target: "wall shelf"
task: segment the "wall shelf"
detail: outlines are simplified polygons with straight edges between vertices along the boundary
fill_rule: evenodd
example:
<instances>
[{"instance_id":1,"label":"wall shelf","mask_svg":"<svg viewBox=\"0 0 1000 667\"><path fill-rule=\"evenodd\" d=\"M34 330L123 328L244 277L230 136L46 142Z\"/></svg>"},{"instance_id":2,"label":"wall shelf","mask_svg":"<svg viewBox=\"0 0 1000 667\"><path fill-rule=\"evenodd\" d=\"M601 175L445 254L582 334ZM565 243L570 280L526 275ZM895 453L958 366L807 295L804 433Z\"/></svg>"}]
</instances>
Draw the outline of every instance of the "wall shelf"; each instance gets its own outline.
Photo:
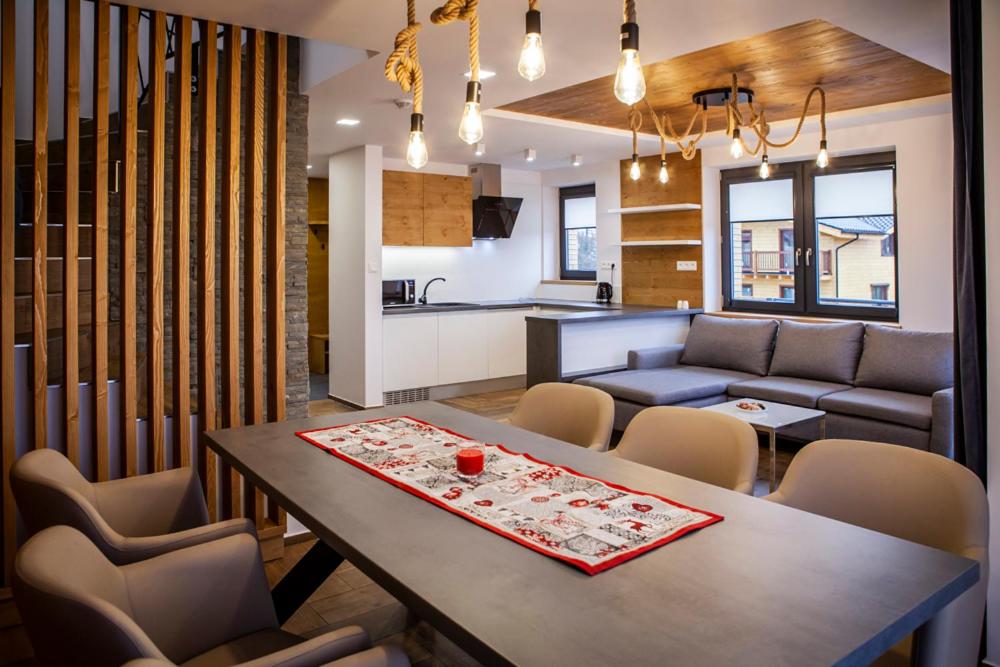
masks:
<instances>
[{"instance_id":1,"label":"wall shelf","mask_svg":"<svg viewBox=\"0 0 1000 667\"><path fill-rule=\"evenodd\" d=\"M700 210L702 205L693 203L678 203L674 204L667 204L647 206L630 207L609 209L608 214L620 214L624 215L629 214L677 211L683 211Z\"/></svg>"},{"instance_id":2,"label":"wall shelf","mask_svg":"<svg viewBox=\"0 0 1000 667\"><path fill-rule=\"evenodd\" d=\"M617 244L623 247L660 246L702 246L702 241L698 239L687 239L683 240L657 240L627 241Z\"/></svg>"}]
</instances>

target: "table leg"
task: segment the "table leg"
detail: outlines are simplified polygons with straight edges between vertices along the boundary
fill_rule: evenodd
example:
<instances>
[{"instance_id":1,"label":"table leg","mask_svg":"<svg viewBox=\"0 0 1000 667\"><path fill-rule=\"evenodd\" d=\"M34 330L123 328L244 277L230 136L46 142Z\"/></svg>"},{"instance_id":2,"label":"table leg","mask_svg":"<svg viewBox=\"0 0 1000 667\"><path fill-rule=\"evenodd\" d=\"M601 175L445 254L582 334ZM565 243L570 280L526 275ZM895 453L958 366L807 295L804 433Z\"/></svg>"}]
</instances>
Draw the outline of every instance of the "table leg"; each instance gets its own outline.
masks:
<instances>
[{"instance_id":1,"label":"table leg","mask_svg":"<svg viewBox=\"0 0 1000 667\"><path fill-rule=\"evenodd\" d=\"M769 445L769 492L774 493L776 486L776 432L773 428L768 431Z\"/></svg>"},{"instance_id":2,"label":"table leg","mask_svg":"<svg viewBox=\"0 0 1000 667\"><path fill-rule=\"evenodd\" d=\"M319 540L309 550L284 576L276 585L272 591L272 598L279 624L283 625L327 579L345 559L323 541Z\"/></svg>"}]
</instances>

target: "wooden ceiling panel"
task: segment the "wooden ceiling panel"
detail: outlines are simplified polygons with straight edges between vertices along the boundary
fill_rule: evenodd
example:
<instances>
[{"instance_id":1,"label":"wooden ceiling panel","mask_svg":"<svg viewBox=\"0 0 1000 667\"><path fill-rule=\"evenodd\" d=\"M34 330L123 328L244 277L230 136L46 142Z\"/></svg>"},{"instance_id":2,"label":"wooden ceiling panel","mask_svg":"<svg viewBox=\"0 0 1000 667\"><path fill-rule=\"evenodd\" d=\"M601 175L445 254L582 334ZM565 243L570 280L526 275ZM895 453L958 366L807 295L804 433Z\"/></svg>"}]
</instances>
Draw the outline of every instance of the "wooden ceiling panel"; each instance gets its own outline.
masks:
<instances>
[{"instance_id":1,"label":"wooden ceiling panel","mask_svg":"<svg viewBox=\"0 0 1000 667\"><path fill-rule=\"evenodd\" d=\"M950 93L950 75L827 22L815 19L644 66L648 100L658 112L668 112L676 130L682 131L696 108L690 97L699 90L730 86L732 73L738 74L740 85L754 89L756 102L763 105L769 122L799 117L807 91L817 84L826 90L828 113ZM627 109L613 96L613 74L503 106L504 110L628 130ZM725 115L720 108L709 113L709 131L725 129ZM647 116L644 132L655 132ZM818 100L814 99L810 115L818 113Z\"/></svg>"}]
</instances>

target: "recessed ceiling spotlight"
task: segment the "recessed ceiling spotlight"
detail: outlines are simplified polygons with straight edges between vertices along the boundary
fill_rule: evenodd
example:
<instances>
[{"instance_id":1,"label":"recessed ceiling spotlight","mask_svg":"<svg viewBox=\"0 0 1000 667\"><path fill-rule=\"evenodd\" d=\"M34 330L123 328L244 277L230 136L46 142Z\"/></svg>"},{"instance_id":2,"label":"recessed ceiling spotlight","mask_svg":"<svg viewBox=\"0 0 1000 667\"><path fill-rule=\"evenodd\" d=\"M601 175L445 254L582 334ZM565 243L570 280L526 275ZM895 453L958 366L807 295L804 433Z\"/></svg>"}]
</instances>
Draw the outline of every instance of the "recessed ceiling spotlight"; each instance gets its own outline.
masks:
<instances>
[{"instance_id":1,"label":"recessed ceiling spotlight","mask_svg":"<svg viewBox=\"0 0 1000 667\"><path fill-rule=\"evenodd\" d=\"M481 68L479 74L480 82L491 78L495 76L496 72ZM464 77L471 80L471 70L469 70L464 73Z\"/></svg>"},{"instance_id":2,"label":"recessed ceiling spotlight","mask_svg":"<svg viewBox=\"0 0 1000 667\"><path fill-rule=\"evenodd\" d=\"M341 118L336 121L337 125L353 127L359 125L361 121L357 119L351 118Z\"/></svg>"},{"instance_id":3,"label":"recessed ceiling spotlight","mask_svg":"<svg viewBox=\"0 0 1000 667\"><path fill-rule=\"evenodd\" d=\"M525 161L530 162L535 161L537 153L535 149L531 148L527 148L524 152L524 157Z\"/></svg>"},{"instance_id":4,"label":"recessed ceiling spotlight","mask_svg":"<svg viewBox=\"0 0 1000 667\"><path fill-rule=\"evenodd\" d=\"M571 162L572 166L577 167L582 165L582 155L577 154L573 154L571 158Z\"/></svg>"},{"instance_id":5,"label":"recessed ceiling spotlight","mask_svg":"<svg viewBox=\"0 0 1000 667\"><path fill-rule=\"evenodd\" d=\"M312 164L307 164L306 168L308 169L306 170L311 170L313 166Z\"/></svg>"},{"instance_id":6,"label":"recessed ceiling spotlight","mask_svg":"<svg viewBox=\"0 0 1000 667\"><path fill-rule=\"evenodd\" d=\"M485 143L479 143L475 144L475 150L474 152L475 156L483 156L486 151L486 147Z\"/></svg>"}]
</instances>

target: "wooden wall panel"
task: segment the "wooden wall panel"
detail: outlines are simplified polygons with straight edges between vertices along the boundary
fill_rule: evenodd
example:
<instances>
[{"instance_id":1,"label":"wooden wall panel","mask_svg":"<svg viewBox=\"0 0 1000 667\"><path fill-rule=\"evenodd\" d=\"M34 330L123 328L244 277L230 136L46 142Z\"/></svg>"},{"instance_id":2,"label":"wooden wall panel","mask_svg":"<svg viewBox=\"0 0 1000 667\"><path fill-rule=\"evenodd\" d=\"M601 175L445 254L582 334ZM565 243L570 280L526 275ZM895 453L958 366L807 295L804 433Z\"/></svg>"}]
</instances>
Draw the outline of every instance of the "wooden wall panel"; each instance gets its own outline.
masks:
<instances>
[{"instance_id":1,"label":"wooden wall panel","mask_svg":"<svg viewBox=\"0 0 1000 667\"><path fill-rule=\"evenodd\" d=\"M15 40L16 6L12 0L3 0L0 6L2 25L0 29L0 394L6 397L15 396L14 325L14 279L16 191L15 186ZM15 441L15 413L13 400L2 400L0 404L0 453L2 460L0 483L2 490L3 571L8 582L16 548L16 511L9 481L9 472L16 456Z\"/></svg>"},{"instance_id":2,"label":"wooden wall panel","mask_svg":"<svg viewBox=\"0 0 1000 667\"><path fill-rule=\"evenodd\" d=\"M47 444L47 397L48 375L47 346L48 331L47 318L48 162L48 66L49 0L35 0L34 6L33 119L33 139L34 149L33 172L33 305L32 367L33 407L33 443L35 448L45 448Z\"/></svg>"},{"instance_id":3,"label":"wooden wall panel","mask_svg":"<svg viewBox=\"0 0 1000 667\"><path fill-rule=\"evenodd\" d=\"M216 407L215 268L216 239L215 234L216 133L217 53L214 40L206 39L206 35L216 35L217 23L210 21L199 21L199 80L198 117L199 157L197 194L198 204L198 296L197 300L198 322L198 434L199 472L208 503L210 519L217 520L217 456L208 450L201 434L217 427Z\"/></svg>"},{"instance_id":4,"label":"wooden wall panel","mask_svg":"<svg viewBox=\"0 0 1000 667\"><path fill-rule=\"evenodd\" d=\"M424 174L415 172L383 171L383 220L382 239L383 245L398 246L419 246L424 244L423 229L423 219L424 195L423 186Z\"/></svg>"},{"instance_id":5,"label":"wooden wall panel","mask_svg":"<svg viewBox=\"0 0 1000 667\"><path fill-rule=\"evenodd\" d=\"M470 204L472 197L472 187L471 178L467 177L430 174L423 174L423 246L472 246L472 208Z\"/></svg>"},{"instance_id":6,"label":"wooden wall panel","mask_svg":"<svg viewBox=\"0 0 1000 667\"><path fill-rule=\"evenodd\" d=\"M308 182L308 208L309 233L307 241L307 281L308 333L312 335L329 335L329 291L328 242L329 238L328 179L310 178ZM317 372L323 369L323 361L317 366L310 362L310 368L318 368Z\"/></svg>"},{"instance_id":7,"label":"wooden wall panel","mask_svg":"<svg viewBox=\"0 0 1000 667\"><path fill-rule=\"evenodd\" d=\"M121 230L120 249L120 289L121 309L120 354L121 409L120 414L120 445L124 453L124 471L128 477L138 473L137 419L138 415L137 352L137 221L138 129L138 69L139 9L128 5L121 12L121 69L120 139L122 147L122 181L120 191Z\"/></svg>"},{"instance_id":8,"label":"wooden wall panel","mask_svg":"<svg viewBox=\"0 0 1000 667\"><path fill-rule=\"evenodd\" d=\"M241 29L230 24L224 30L223 65L223 88L222 149L221 229L222 327L222 361L221 365L222 383L222 427L240 426L239 311L239 248L240 94ZM222 472L225 485L221 494L223 516L238 516L241 511L241 485L240 475L223 463Z\"/></svg>"},{"instance_id":9,"label":"wooden wall panel","mask_svg":"<svg viewBox=\"0 0 1000 667\"><path fill-rule=\"evenodd\" d=\"M94 444L97 480L109 479L108 406L108 206L109 93L110 5L107 0L96 0L94 7L94 100L93 139L92 222L93 242L91 267L92 273L91 321L92 335L92 369L94 388L92 404L92 440Z\"/></svg>"},{"instance_id":10,"label":"wooden wall panel","mask_svg":"<svg viewBox=\"0 0 1000 667\"><path fill-rule=\"evenodd\" d=\"M147 275L146 279L147 297L146 353L147 419L148 443L154 470L160 471L166 468L164 441L164 221L165 115L166 88L165 65L166 35L166 15L162 12L153 12L149 28L150 59L149 76L148 166L147 213Z\"/></svg>"},{"instance_id":11,"label":"wooden wall panel","mask_svg":"<svg viewBox=\"0 0 1000 667\"><path fill-rule=\"evenodd\" d=\"M286 224L285 218L286 198L285 187L286 175L287 41L286 36L273 33L268 33L270 110L268 116L267 179L267 323L267 417L269 421L282 421L286 418L285 307L285 246ZM271 501L267 514L280 525L285 525L284 511Z\"/></svg>"},{"instance_id":12,"label":"wooden wall panel","mask_svg":"<svg viewBox=\"0 0 1000 667\"><path fill-rule=\"evenodd\" d=\"M65 194L64 226L65 244L62 263L62 282L57 288L63 295L63 317L62 354L64 398L64 446L68 457L74 465L79 465L79 362L78 327L79 257L79 207L80 173L79 157L80 143L79 123L80 97L80 0L65 0L64 54L64 99L63 132L65 148L64 164Z\"/></svg>"},{"instance_id":13,"label":"wooden wall panel","mask_svg":"<svg viewBox=\"0 0 1000 667\"><path fill-rule=\"evenodd\" d=\"M189 270L190 264L191 104L192 21L190 17L177 17L174 28L174 96L172 220L172 353L172 442L173 446L172 459L175 465L186 466L190 465L190 290Z\"/></svg>"}]
</instances>

